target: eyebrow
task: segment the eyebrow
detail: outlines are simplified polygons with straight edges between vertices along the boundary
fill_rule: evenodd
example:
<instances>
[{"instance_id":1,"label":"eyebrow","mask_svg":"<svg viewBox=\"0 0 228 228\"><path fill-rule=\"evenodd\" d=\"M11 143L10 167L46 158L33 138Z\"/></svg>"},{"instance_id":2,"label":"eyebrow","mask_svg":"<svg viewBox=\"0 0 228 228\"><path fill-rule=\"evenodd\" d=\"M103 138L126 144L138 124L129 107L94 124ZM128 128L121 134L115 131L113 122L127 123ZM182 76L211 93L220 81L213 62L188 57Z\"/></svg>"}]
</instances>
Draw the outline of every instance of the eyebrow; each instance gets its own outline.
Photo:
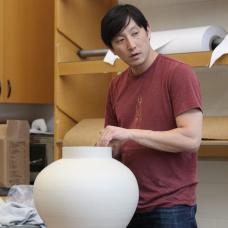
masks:
<instances>
[{"instance_id":1,"label":"eyebrow","mask_svg":"<svg viewBox=\"0 0 228 228\"><path fill-rule=\"evenodd\" d=\"M130 32L135 29L139 29L140 27L136 25L133 25L133 26L129 28L130 29L125 31ZM116 37L123 36L121 31L119 34L118 33Z\"/></svg>"},{"instance_id":2,"label":"eyebrow","mask_svg":"<svg viewBox=\"0 0 228 228\"><path fill-rule=\"evenodd\" d=\"M139 29L139 26L135 25L128 30L131 31L135 29Z\"/></svg>"}]
</instances>

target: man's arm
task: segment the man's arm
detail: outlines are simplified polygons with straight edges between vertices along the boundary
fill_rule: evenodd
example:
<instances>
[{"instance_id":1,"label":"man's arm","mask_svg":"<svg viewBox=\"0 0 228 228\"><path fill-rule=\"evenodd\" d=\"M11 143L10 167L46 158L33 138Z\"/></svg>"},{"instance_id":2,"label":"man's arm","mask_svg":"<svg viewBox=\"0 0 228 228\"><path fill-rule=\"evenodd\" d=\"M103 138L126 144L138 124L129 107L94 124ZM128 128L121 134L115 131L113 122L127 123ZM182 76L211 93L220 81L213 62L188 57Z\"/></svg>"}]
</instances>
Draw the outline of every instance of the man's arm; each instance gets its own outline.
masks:
<instances>
[{"instance_id":1,"label":"man's arm","mask_svg":"<svg viewBox=\"0 0 228 228\"><path fill-rule=\"evenodd\" d=\"M132 140L138 143L147 147L162 151L171 152L191 151L196 152L200 146L202 134L202 112L197 109L193 109L177 116L176 120L177 128L171 130L165 131L158 131L135 129L128 129L117 127L112 126L108 126L102 130L100 138L97 144L99 146L109 146L113 140L119 140L120 142L128 140Z\"/></svg>"}]
</instances>

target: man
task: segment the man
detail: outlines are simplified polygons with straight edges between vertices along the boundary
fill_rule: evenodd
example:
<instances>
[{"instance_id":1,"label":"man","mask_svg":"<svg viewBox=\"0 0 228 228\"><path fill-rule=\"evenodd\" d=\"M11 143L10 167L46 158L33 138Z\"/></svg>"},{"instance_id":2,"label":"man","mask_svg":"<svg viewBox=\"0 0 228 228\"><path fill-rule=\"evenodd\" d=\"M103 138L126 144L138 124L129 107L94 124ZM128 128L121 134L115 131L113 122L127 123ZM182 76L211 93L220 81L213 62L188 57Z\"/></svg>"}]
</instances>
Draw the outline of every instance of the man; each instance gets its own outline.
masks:
<instances>
[{"instance_id":1,"label":"man","mask_svg":"<svg viewBox=\"0 0 228 228\"><path fill-rule=\"evenodd\" d=\"M113 79L110 85L107 101L105 120L105 126L97 143L98 146L112 146L115 154L124 164L130 168L137 178L140 194L137 210L127 228L190 228L197 227L195 218L196 208L196 192L197 178L196 174L197 152L201 142L202 120L202 108L199 82L189 66L155 52L150 46L151 30L149 24L140 10L131 5L116 5L103 18L101 24L101 32L104 43L129 66L127 70Z\"/></svg>"}]
</instances>

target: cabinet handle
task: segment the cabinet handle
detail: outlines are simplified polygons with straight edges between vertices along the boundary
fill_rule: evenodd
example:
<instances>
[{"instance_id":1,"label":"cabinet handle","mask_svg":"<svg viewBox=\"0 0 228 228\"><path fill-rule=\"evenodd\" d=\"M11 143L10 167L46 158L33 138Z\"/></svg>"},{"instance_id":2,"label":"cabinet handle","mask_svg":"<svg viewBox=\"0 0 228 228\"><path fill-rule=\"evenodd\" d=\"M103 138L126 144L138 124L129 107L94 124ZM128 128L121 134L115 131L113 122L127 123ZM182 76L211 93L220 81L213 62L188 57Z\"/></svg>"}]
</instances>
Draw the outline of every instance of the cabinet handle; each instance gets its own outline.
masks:
<instances>
[{"instance_id":1,"label":"cabinet handle","mask_svg":"<svg viewBox=\"0 0 228 228\"><path fill-rule=\"evenodd\" d=\"M0 97L2 92L1 82L0 80Z\"/></svg>"},{"instance_id":2,"label":"cabinet handle","mask_svg":"<svg viewBox=\"0 0 228 228\"><path fill-rule=\"evenodd\" d=\"M11 85L10 80L7 80L7 89L8 93L7 94L7 98L9 98L11 94Z\"/></svg>"}]
</instances>

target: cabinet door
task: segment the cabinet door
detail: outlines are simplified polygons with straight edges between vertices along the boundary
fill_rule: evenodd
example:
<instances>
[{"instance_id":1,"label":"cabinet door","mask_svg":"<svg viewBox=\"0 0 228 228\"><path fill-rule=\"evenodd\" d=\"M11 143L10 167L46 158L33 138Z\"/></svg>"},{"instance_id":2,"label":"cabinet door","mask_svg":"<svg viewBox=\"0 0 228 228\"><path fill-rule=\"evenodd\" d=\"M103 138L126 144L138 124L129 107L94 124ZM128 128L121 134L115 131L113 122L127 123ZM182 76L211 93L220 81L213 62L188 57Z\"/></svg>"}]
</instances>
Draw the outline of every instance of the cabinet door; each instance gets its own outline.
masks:
<instances>
[{"instance_id":1,"label":"cabinet door","mask_svg":"<svg viewBox=\"0 0 228 228\"><path fill-rule=\"evenodd\" d=\"M54 68L53 64L54 58L53 48L54 40L54 0L0 0L4 2L4 35L3 39L4 45L4 53L3 58L4 62L3 67L4 71L3 74L4 80L1 86L5 88L4 102L9 103L53 103L53 82Z\"/></svg>"},{"instance_id":2,"label":"cabinet door","mask_svg":"<svg viewBox=\"0 0 228 228\"><path fill-rule=\"evenodd\" d=\"M0 102L4 101L3 100L3 86L2 88L3 80L3 46L4 48L3 41L3 17L4 19L3 12L3 2L4 1L0 0Z\"/></svg>"}]
</instances>

